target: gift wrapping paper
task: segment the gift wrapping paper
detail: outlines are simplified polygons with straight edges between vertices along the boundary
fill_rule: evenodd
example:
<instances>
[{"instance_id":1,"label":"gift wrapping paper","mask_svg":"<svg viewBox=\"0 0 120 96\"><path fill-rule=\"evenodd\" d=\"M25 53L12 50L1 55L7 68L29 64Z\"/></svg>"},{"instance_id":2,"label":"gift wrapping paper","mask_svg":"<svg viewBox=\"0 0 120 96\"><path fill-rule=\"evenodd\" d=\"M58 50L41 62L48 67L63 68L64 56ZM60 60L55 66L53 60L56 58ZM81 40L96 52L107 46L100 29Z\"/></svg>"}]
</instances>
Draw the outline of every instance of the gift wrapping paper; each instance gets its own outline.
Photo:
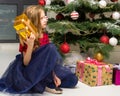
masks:
<instances>
[{"instance_id":1,"label":"gift wrapping paper","mask_svg":"<svg viewBox=\"0 0 120 96\"><path fill-rule=\"evenodd\" d=\"M116 68L114 68L113 71L113 84L118 85L120 85L120 69Z\"/></svg>"},{"instance_id":2,"label":"gift wrapping paper","mask_svg":"<svg viewBox=\"0 0 120 96\"><path fill-rule=\"evenodd\" d=\"M76 70L76 74L81 82L82 82L90 86L95 86L108 85L112 84L113 67L113 66L112 64L108 64L101 62L97 62L96 60L92 60L92 63L91 60L87 60L85 61L78 61L77 64Z\"/></svg>"},{"instance_id":3,"label":"gift wrapping paper","mask_svg":"<svg viewBox=\"0 0 120 96\"><path fill-rule=\"evenodd\" d=\"M22 39L26 39L26 37L29 37L31 33L31 31L34 35L37 31L37 29L36 28L28 18L25 14L20 14L22 15L17 16L14 21L14 26L13 26L15 29L17 33Z\"/></svg>"}]
</instances>

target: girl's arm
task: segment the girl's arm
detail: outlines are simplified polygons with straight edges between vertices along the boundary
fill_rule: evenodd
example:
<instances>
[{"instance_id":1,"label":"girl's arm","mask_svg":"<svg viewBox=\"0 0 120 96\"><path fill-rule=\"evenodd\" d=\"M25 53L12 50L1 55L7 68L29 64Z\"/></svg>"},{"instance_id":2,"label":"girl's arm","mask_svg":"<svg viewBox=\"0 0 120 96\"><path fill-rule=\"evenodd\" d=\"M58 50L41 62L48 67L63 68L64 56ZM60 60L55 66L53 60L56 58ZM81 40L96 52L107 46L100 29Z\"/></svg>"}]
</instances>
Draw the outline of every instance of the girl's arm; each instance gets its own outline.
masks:
<instances>
[{"instance_id":1,"label":"girl's arm","mask_svg":"<svg viewBox=\"0 0 120 96\"><path fill-rule=\"evenodd\" d=\"M29 38L26 39L26 41L24 41L27 46L27 48L26 52L23 52L23 58L24 56L23 61L24 65L27 66L29 63L30 62L33 50L35 37L34 34L31 34Z\"/></svg>"},{"instance_id":2,"label":"girl's arm","mask_svg":"<svg viewBox=\"0 0 120 96\"><path fill-rule=\"evenodd\" d=\"M54 71L53 70L53 74L54 82L57 88L59 85L61 85L61 81L59 77L56 75Z\"/></svg>"}]
</instances>

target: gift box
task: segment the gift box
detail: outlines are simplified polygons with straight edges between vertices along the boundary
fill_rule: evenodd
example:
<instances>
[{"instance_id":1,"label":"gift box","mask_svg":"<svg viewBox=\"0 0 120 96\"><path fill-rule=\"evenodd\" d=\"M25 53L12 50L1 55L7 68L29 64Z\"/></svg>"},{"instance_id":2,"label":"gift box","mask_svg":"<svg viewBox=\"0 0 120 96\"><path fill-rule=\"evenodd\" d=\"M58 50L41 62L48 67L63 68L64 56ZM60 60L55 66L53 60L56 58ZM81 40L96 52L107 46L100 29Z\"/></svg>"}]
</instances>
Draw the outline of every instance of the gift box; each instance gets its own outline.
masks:
<instances>
[{"instance_id":1,"label":"gift box","mask_svg":"<svg viewBox=\"0 0 120 96\"><path fill-rule=\"evenodd\" d=\"M28 18L25 14L20 14L22 15L17 16L14 21L14 26L13 26L15 29L17 33L22 39L26 39L26 37L29 37L31 33L31 31L34 35L37 31L37 29L36 28Z\"/></svg>"},{"instance_id":2,"label":"gift box","mask_svg":"<svg viewBox=\"0 0 120 96\"><path fill-rule=\"evenodd\" d=\"M111 64L107 64L103 62L99 62L96 60L89 58L91 59L86 58L88 59L84 61L78 61L77 64L76 70L76 74L81 82L82 82L90 86L95 86L108 85L112 84L113 67L113 65Z\"/></svg>"},{"instance_id":3,"label":"gift box","mask_svg":"<svg viewBox=\"0 0 120 96\"><path fill-rule=\"evenodd\" d=\"M113 69L113 84L118 85L120 85L120 63L119 65L115 65Z\"/></svg>"}]
</instances>

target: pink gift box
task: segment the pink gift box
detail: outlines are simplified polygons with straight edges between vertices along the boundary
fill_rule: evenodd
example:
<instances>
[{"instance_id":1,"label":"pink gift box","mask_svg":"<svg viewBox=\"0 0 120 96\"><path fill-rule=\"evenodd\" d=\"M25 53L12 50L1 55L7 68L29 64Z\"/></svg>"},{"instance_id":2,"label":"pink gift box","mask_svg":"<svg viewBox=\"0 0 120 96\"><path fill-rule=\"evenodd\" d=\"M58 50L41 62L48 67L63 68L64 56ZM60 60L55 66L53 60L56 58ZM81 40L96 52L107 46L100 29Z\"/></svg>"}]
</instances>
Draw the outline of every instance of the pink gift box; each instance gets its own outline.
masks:
<instances>
[{"instance_id":1,"label":"pink gift box","mask_svg":"<svg viewBox=\"0 0 120 96\"><path fill-rule=\"evenodd\" d=\"M120 70L119 70L116 68L114 68L113 71L113 83L116 85L120 85Z\"/></svg>"}]
</instances>

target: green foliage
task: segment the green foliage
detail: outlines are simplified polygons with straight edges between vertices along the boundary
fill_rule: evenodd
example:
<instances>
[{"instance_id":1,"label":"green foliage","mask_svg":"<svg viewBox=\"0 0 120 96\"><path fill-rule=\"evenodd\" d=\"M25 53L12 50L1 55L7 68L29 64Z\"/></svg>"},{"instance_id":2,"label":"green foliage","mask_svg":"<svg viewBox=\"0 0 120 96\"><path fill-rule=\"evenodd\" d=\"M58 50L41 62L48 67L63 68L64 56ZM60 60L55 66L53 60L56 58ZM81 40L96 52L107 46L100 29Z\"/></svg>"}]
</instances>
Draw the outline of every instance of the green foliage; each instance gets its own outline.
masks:
<instances>
[{"instance_id":1,"label":"green foliage","mask_svg":"<svg viewBox=\"0 0 120 96\"><path fill-rule=\"evenodd\" d=\"M62 43L65 41L69 43L70 44L79 44L79 45L82 50L82 51L87 52L91 47L94 51L94 53L99 52L100 52L107 58L109 57L109 53L113 48L114 47L108 44L104 44L100 42L99 38L104 34L108 35L110 37L114 36L118 39L119 43L117 44L120 44L120 20L114 20L111 16L107 16L106 13L106 12L110 12L112 14L115 10L120 11L120 4L119 2L115 3L111 2L112 3L107 3L107 6L104 8L100 8L99 5L98 0L76 0L70 3L65 5L61 0L52 0L52 2L50 6L45 6L45 10L48 11L54 11L56 14L61 13L65 16L64 17L62 20L58 20L55 16L55 18L49 18L48 27L53 30L50 33L50 37L53 42L59 47L61 43ZM76 10L79 14L80 15L78 19L76 20L72 20L70 16L71 12L73 11ZM93 13L98 16L96 17L98 18L93 18L89 17L88 13ZM103 31L103 29L106 29L106 31ZM93 1L95 2L92 2Z\"/></svg>"},{"instance_id":2,"label":"green foliage","mask_svg":"<svg viewBox=\"0 0 120 96\"><path fill-rule=\"evenodd\" d=\"M53 22L48 24L50 28L54 29L54 33L55 32L62 34L65 34L69 31L73 33L73 34L80 35L80 29L79 29L72 23L68 21L56 21L58 22Z\"/></svg>"},{"instance_id":3,"label":"green foliage","mask_svg":"<svg viewBox=\"0 0 120 96\"><path fill-rule=\"evenodd\" d=\"M111 3L108 3L106 7L104 8L100 8L99 5L98 1L93 2L91 2L95 0L74 0L77 2L72 2L64 6L64 3L63 6L59 5L60 4L56 2L61 2L61 0L53 0L55 1L54 5L52 1L51 6L47 7L49 6L45 6L46 8L44 9L55 11L57 13L61 12L64 13L69 13L73 11L74 10L84 10L86 12L90 12L99 13L108 12L117 11L115 10L120 11L120 6L119 8L120 4L120 3L113 3L115 2Z\"/></svg>"}]
</instances>

